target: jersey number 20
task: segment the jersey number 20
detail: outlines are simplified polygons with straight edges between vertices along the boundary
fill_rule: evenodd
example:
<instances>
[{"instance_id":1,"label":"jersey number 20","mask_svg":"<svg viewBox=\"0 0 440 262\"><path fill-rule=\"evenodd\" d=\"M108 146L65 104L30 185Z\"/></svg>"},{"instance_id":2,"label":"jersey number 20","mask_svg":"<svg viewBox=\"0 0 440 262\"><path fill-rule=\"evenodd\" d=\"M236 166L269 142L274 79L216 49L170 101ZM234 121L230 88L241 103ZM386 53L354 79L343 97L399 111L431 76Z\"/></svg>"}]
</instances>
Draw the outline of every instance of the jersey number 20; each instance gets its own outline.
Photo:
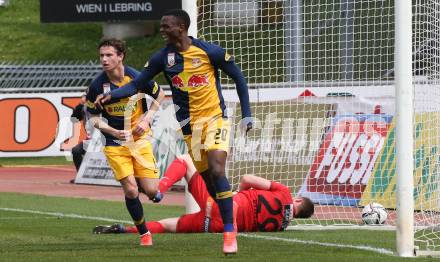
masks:
<instances>
[{"instance_id":1,"label":"jersey number 20","mask_svg":"<svg viewBox=\"0 0 440 262\"><path fill-rule=\"evenodd\" d=\"M221 140L225 142L227 139L227 137L228 129L222 128L224 129L218 128L216 132L215 139L215 144L220 144L219 140L221 139Z\"/></svg>"}]
</instances>

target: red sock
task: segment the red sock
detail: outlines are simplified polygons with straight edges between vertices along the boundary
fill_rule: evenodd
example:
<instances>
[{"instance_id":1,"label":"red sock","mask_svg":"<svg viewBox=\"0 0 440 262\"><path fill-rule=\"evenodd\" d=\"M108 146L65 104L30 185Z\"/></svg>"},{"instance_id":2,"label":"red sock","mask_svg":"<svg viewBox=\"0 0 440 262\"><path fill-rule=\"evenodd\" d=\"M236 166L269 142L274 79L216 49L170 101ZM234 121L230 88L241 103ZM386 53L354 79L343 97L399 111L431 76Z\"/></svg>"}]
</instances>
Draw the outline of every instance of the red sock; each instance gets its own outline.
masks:
<instances>
[{"instance_id":1,"label":"red sock","mask_svg":"<svg viewBox=\"0 0 440 262\"><path fill-rule=\"evenodd\" d=\"M136 226L127 226L129 225L125 226L125 232L128 233L138 233L138 230Z\"/></svg>"},{"instance_id":2,"label":"red sock","mask_svg":"<svg viewBox=\"0 0 440 262\"><path fill-rule=\"evenodd\" d=\"M170 164L170 165L161 179L159 185L159 191L163 193L167 191L171 186L183 177L185 176L187 169L187 167L185 161L181 159L177 158Z\"/></svg>"},{"instance_id":3,"label":"red sock","mask_svg":"<svg viewBox=\"0 0 440 262\"><path fill-rule=\"evenodd\" d=\"M149 221L151 222L147 222L147 227L152 234L163 233L165 233L165 230L162 224L156 221Z\"/></svg>"},{"instance_id":4,"label":"red sock","mask_svg":"<svg viewBox=\"0 0 440 262\"><path fill-rule=\"evenodd\" d=\"M156 221L148 221L150 222L146 222L146 226L152 234L159 233L165 233L165 230L161 223L160 223ZM138 230L136 226L125 226L125 233L138 233Z\"/></svg>"}]
</instances>

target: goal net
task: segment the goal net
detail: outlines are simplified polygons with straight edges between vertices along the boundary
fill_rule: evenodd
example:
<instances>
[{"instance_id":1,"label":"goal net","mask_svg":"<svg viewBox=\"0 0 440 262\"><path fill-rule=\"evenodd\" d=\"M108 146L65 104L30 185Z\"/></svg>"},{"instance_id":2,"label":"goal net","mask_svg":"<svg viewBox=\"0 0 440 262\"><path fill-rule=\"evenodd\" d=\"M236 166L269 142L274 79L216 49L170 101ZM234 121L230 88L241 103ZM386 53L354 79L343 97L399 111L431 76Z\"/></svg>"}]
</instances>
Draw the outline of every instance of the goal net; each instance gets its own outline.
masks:
<instances>
[{"instance_id":1,"label":"goal net","mask_svg":"<svg viewBox=\"0 0 440 262\"><path fill-rule=\"evenodd\" d=\"M315 215L309 220L295 220L292 224L339 225L362 225L361 208L371 202L381 203L389 210L386 225L396 226L396 210L395 106L394 71L395 8L392 0L258 0L198 0L198 37L219 44L233 54L248 81L253 115L256 119L255 127L246 138L238 130L234 133L227 173L235 189L242 175L253 174L278 181L290 187L293 196L307 196L316 203ZM413 65L414 112L414 163L415 237L418 245L431 249L439 248L439 169L440 121L439 47L440 4L436 1L413 0L413 25L412 29L413 61L407 61ZM234 95L233 82L222 74L222 83L225 87L225 99L232 102L239 101ZM241 115L239 105L232 103L228 109L237 124Z\"/></svg>"}]
</instances>

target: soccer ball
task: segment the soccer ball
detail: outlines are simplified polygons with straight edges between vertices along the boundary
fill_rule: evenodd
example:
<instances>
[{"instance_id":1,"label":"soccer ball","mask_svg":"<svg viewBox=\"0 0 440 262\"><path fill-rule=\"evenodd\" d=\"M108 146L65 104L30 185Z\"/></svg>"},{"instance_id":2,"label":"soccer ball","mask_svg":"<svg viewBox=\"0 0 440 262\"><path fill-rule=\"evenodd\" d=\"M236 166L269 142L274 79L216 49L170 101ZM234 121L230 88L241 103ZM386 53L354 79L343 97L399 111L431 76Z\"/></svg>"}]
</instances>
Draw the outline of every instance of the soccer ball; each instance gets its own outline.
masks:
<instances>
[{"instance_id":1,"label":"soccer ball","mask_svg":"<svg viewBox=\"0 0 440 262\"><path fill-rule=\"evenodd\" d=\"M370 225L377 225L382 224L386 221L388 214L384 206L378 203L370 203L363 208L362 213L362 219L365 224Z\"/></svg>"}]
</instances>

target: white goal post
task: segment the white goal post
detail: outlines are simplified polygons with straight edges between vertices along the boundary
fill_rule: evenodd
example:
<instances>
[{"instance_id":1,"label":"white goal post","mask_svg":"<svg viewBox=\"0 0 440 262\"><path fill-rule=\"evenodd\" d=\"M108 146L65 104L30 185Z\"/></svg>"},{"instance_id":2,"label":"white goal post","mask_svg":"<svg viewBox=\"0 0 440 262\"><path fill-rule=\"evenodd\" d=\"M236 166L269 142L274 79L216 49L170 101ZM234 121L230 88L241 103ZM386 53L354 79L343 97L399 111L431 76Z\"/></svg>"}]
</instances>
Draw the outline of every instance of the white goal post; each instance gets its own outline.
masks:
<instances>
[{"instance_id":1,"label":"white goal post","mask_svg":"<svg viewBox=\"0 0 440 262\"><path fill-rule=\"evenodd\" d=\"M412 174L413 176L413 128L412 121L406 121L413 118L413 96L412 73L412 5L411 1L403 1L395 0L395 54L394 59L395 70L396 110L395 114L396 120L396 161L397 187L396 191L397 211L396 249L398 254L403 257L410 257L414 256L414 205L413 192L414 188Z\"/></svg>"},{"instance_id":2,"label":"white goal post","mask_svg":"<svg viewBox=\"0 0 440 262\"><path fill-rule=\"evenodd\" d=\"M362 207L374 201L387 207L388 217L383 228L396 230L396 251L399 256L408 257L418 254L437 254L440 250L440 136L438 129L440 121L440 2L433 0L312 0L183 0L183 7L191 16L190 35L219 44L234 56L249 84L252 111L256 121L254 130L245 138L238 132L233 133L227 167L228 178L235 189L241 176L250 173L281 182L290 188L293 196L307 196L317 205L315 215L310 219L293 221L291 227L318 225L320 229L363 226L360 214ZM224 96L233 122L238 123L240 112L233 82L226 75L221 75Z\"/></svg>"}]
</instances>

